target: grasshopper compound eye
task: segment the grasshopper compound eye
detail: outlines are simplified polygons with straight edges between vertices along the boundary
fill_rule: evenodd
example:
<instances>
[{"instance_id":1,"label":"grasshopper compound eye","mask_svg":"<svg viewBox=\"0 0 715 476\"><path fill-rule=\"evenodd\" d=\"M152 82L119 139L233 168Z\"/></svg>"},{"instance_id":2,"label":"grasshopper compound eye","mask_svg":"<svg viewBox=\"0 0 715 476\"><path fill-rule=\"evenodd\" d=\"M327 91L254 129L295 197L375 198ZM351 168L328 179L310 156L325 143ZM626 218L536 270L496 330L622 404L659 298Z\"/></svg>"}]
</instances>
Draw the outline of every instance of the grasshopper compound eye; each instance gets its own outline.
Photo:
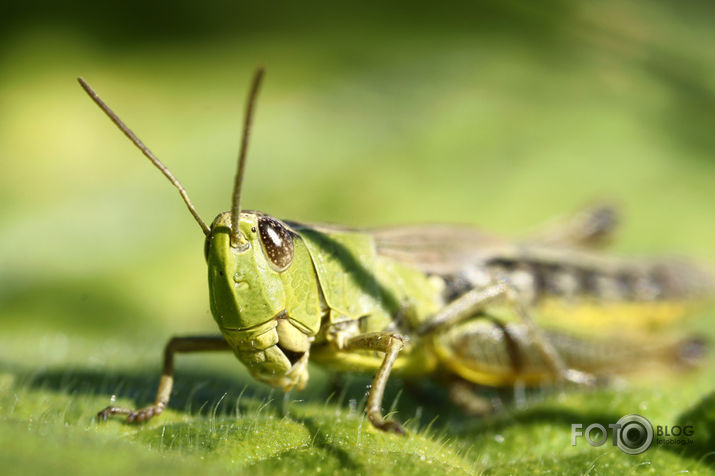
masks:
<instances>
[{"instance_id":1,"label":"grasshopper compound eye","mask_svg":"<svg viewBox=\"0 0 715 476\"><path fill-rule=\"evenodd\" d=\"M291 233L278 221L269 217L262 216L258 218L258 231L262 247L268 260L277 271L284 271L291 263L293 259L294 253L293 239Z\"/></svg>"}]
</instances>

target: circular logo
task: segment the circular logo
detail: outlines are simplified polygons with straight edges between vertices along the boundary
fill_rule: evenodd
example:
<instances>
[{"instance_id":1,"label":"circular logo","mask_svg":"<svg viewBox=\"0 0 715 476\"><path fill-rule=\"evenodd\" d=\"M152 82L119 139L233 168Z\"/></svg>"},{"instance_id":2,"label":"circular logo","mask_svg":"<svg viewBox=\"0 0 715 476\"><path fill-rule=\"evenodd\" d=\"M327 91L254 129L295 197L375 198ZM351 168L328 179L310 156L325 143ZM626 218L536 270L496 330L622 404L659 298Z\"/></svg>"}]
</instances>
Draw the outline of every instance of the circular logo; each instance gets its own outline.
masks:
<instances>
[{"instance_id":1,"label":"circular logo","mask_svg":"<svg viewBox=\"0 0 715 476\"><path fill-rule=\"evenodd\" d=\"M617 434L616 440L618 448L625 453L633 455L644 453L651 446L653 439L653 427L649 420L640 415L634 414L626 415L619 419L617 423L620 427L616 430Z\"/></svg>"}]
</instances>

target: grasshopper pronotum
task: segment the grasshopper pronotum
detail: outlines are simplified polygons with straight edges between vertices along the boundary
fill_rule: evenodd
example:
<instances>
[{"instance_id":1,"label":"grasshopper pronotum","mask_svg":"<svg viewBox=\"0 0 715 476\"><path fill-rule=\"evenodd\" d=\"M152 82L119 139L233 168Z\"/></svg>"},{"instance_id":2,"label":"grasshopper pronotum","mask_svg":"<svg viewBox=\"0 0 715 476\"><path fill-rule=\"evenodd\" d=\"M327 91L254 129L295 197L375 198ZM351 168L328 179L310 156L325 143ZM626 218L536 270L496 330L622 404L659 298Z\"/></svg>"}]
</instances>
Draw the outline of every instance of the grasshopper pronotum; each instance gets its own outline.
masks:
<instances>
[{"instance_id":1,"label":"grasshopper pronotum","mask_svg":"<svg viewBox=\"0 0 715 476\"><path fill-rule=\"evenodd\" d=\"M161 413L169 402L173 381L173 359L175 353L232 350L256 379L285 391L306 386L309 359L339 370L376 372L364 410L375 428L402 433L400 423L382 418L381 402L386 384L392 371L408 377L437 376L452 389L454 400L468 410L482 409L469 385L504 386L519 381L530 384L552 381L591 382L594 377L638 368L655 362L686 363L699 353L695 340L639 339L637 329L657 327L684 314L689 304L709 292L711 282L707 274L689 264L670 261L627 261L594 251L615 229L615 213L609 207L596 207L521 242L503 241L464 227L436 225L364 230L280 220L261 212L241 210L240 199L252 113L264 72L257 70L249 95L231 210L218 215L209 227L201 220L180 183L80 77L79 82L92 99L174 185L206 236L205 255L208 264L210 307L222 336L174 337L166 345L163 370L154 404L138 410L110 406L98 413L100 420L116 414L126 415L128 422L143 422ZM566 319L586 328L617 321L621 335L578 336L556 331L534 321L533 312L545 313L553 322ZM493 308L504 309L516 318L508 323L493 317Z\"/></svg>"}]
</instances>

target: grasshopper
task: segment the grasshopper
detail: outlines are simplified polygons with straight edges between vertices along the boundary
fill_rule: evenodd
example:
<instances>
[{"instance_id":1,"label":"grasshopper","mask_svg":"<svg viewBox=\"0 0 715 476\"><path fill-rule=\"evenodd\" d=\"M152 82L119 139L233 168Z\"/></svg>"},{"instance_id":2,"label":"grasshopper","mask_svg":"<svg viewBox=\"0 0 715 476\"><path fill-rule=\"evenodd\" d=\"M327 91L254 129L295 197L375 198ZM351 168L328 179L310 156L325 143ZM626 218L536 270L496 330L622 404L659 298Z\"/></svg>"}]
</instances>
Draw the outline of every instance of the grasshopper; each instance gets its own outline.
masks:
<instances>
[{"instance_id":1,"label":"grasshopper","mask_svg":"<svg viewBox=\"0 0 715 476\"><path fill-rule=\"evenodd\" d=\"M163 369L154 404L138 410L109 406L97 414L101 421L112 415L125 415L128 422L143 422L163 412L169 402L173 383L174 355L180 353L231 350L257 380L286 391L306 387L309 359L337 370L375 372L364 410L371 424L383 431L404 433L398 421L384 419L381 407L386 384L393 371L411 379L430 375L449 385L455 401L469 411L482 408L471 386L478 384L497 387L523 383L566 382L589 384L595 377L637 369L656 362L689 362L699 355L697 341L637 337L642 330L661 326L685 314L692 303L709 292L710 276L693 265L668 260L654 261L628 260L613 257L595 250L612 235L617 221L614 209L598 206L522 241L505 241L465 227L439 225L360 230L331 225L304 224L241 208L241 195L252 116L264 69L257 70L249 93L231 209L218 215L209 227L201 219L180 182L98 96L82 78L77 79L91 98L176 188L205 235L205 257L207 261L210 309L222 335L171 338L165 348ZM560 320L588 329L586 335L574 335L542 325L531 315L544 308L552 323ZM604 325L622 331L614 338L599 331ZM507 321L494 315L499 308L515 318Z\"/></svg>"}]
</instances>

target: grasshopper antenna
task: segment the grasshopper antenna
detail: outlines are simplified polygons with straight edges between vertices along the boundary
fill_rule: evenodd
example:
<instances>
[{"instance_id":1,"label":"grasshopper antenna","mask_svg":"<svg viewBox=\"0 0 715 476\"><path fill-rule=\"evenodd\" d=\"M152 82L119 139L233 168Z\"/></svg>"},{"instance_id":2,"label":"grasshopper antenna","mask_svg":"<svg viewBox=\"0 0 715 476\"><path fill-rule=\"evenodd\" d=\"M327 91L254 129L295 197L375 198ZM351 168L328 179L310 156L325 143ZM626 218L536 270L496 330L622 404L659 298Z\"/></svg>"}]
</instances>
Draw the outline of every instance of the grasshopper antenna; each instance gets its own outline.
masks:
<instances>
[{"instance_id":1,"label":"grasshopper antenna","mask_svg":"<svg viewBox=\"0 0 715 476\"><path fill-rule=\"evenodd\" d=\"M179 181L173 175L170 171L148 148L119 118L103 101L89 85L79 76L78 81L85 91L90 97L105 113L112 121L132 142L167 178L178 190L183 200L194 218L202 229L207 237L210 233L210 229L200 217L190 200L186 191Z\"/></svg>"},{"instance_id":2,"label":"grasshopper antenna","mask_svg":"<svg viewBox=\"0 0 715 476\"><path fill-rule=\"evenodd\" d=\"M236 173L232 202L231 219L232 219L231 244L234 245L242 243L244 239L239 229L240 205L242 183L244 175L248 143L255 103L262 81L264 74L264 67L259 67L255 71L251 88L249 93L247 106L244 119L243 131L239 154L237 175Z\"/></svg>"}]
</instances>

